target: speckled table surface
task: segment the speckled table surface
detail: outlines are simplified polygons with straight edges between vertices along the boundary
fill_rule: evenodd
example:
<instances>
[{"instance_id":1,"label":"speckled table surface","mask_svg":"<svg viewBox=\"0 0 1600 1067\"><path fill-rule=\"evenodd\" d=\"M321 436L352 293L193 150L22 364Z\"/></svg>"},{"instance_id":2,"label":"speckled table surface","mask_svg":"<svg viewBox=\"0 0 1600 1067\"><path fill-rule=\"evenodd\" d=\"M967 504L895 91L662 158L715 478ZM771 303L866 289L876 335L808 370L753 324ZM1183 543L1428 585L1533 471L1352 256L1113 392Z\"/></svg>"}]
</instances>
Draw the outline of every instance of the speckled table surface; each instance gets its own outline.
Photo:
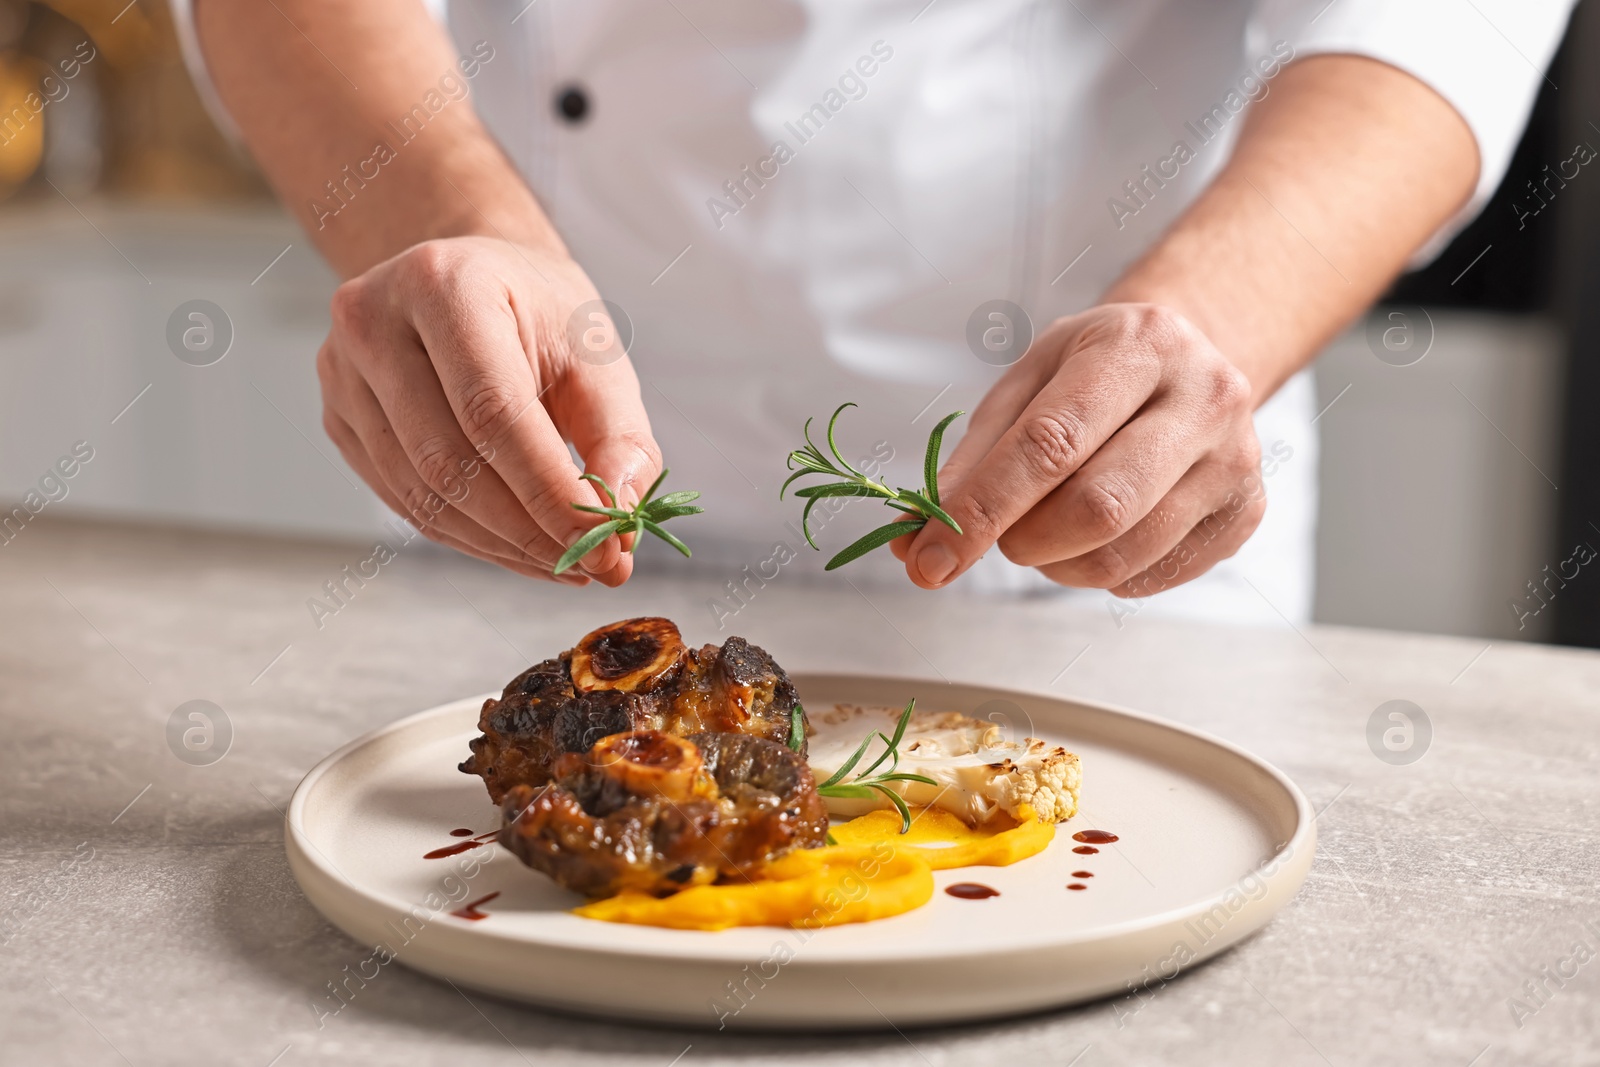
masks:
<instances>
[{"instance_id":1,"label":"speckled table surface","mask_svg":"<svg viewBox=\"0 0 1600 1067\"><path fill-rule=\"evenodd\" d=\"M717 636L707 600L723 591L714 577L636 580L620 591L549 589L450 556L408 549L319 630L305 604L324 582L368 553L357 547L55 521L43 517L0 551L0 717L0 1062L7 1064L593 1064L1167 1064L1573 1065L1600 1062L1600 655L1583 651L1338 629L1252 631L1173 623L1050 602L967 599L782 577L759 591L728 628L774 650L789 669L877 670L1009 683L1139 708L1226 736L1284 768L1322 811L1317 859L1302 893L1266 930L1218 959L1140 996L984 1025L845 1036L717 1034L588 1021L458 991L404 969L388 968L336 1017L319 1020L310 1002L361 950L304 901L285 863L281 809L303 772L343 742L406 713L489 688L597 623L644 612L678 617L692 642ZM167 725L178 705L197 698L222 706L234 732L226 757L207 766L177 758ZM1427 754L1407 765L1379 759L1367 733L1374 710L1395 698L1415 702L1433 725Z\"/></svg>"}]
</instances>

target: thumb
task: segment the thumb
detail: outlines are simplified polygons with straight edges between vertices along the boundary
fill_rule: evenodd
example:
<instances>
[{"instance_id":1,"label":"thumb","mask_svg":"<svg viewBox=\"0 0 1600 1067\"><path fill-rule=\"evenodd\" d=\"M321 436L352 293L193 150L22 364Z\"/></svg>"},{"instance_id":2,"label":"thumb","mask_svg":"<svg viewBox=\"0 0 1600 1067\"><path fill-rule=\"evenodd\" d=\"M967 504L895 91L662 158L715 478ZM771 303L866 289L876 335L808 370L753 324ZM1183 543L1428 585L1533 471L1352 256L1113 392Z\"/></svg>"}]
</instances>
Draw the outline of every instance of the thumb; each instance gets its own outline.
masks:
<instances>
[{"instance_id":1,"label":"thumb","mask_svg":"<svg viewBox=\"0 0 1600 1067\"><path fill-rule=\"evenodd\" d=\"M616 495L616 506L628 510L636 505L662 471L661 451L655 439L641 398L638 378L625 358L602 366L578 364L562 384L565 431L583 460L585 472L601 477ZM607 585L621 584L632 572L632 554L624 553L615 568L599 579Z\"/></svg>"},{"instance_id":2,"label":"thumb","mask_svg":"<svg viewBox=\"0 0 1600 1067\"><path fill-rule=\"evenodd\" d=\"M975 563L997 539L998 531L991 532L982 509L975 512L958 488L953 492L945 494L941 505L962 529L960 534L936 518L929 520L919 532L897 539L893 547L895 555L904 561L908 577L921 588L936 589L947 585Z\"/></svg>"},{"instance_id":3,"label":"thumb","mask_svg":"<svg viewBox=\"0 0 1600 1067\"><path fill-rule=\"evenodd\" d=\"M980 558L997 539L1002 529L995 526L997 502L988 494L974 494L971 490L972 475L982 473L985 460L1033 396L1026 382L1019 388L1004 380L981 402L950 458L939 473L940 498L935 501L961 528L960 534L938 519L930 519L920 531L896 539L891 545L891 552L906 565L907 575L919 587L936 590L950 583Z\"/></svg>"}]
</instances>

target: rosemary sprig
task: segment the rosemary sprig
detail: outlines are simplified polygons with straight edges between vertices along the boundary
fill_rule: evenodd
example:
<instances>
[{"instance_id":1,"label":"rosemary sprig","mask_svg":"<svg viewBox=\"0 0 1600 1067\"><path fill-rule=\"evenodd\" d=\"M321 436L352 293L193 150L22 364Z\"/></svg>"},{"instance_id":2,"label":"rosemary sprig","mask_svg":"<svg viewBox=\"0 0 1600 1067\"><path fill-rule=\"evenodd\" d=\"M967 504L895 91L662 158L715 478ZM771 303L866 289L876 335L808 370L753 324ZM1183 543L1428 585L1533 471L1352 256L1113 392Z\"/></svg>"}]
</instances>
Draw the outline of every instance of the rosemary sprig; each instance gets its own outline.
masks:
<instances>
[{"instance_id":1,"label":"rosemary sprig","mask_svg":"<svg viewBox=\"0 0 1600 1067\"><path fill-rule=\"evenodd\" d=\"M802 705L797 701L791 711L790 731L787 743L791 750L797 752L803 747L805 740L804 710Z\"/></svg>"},{"instance_id":2,"label":"rosemary sprig","mask_svg":"<svg viewBox=\"0 0 1600 1067\"><path fill-rule=\"evenodd\" d=\"M929 520L939 520L960 535L963 531L953 518L941 508L937 476L943 435L948 426L965 412L959 411L946 416L934 428L927 443L924 460L924 486L919 492L904 488L892 489L851 466L841 455L834 441L834 427L842 411L856 404L847 402L836 409L829 421L826 437L831 459L814 444L808 434L812 419L806 422L804 432L806 447L790 452L786 465L794 472L780 488L780 499L795 480L809 474L820 474L841 480L797 488L796 495L806 501L802 516L802 530L811 547L818 548L808 528L809 515L818 500L835 497L876 497L905 517L872 530L833 556L824 568L831 571L901 536L921 529Z\"/></svg>"},{"instance_id":3,"label":"rosemary sprig","mask_svg":"<svg viewBox=\"0 0 1600 1067\"><path fill-rule=\"evenodd\" d=\"M901 834L909 831L912 821L909 809L903 797L887 784L899 781L910 781L937 786L934 780L924 775L897 771L899 756L898 747L904 735L915 705L914 697L908 704L899 718L892 738L877 730L866 737L845 764L817 787L819 795L838 798L871 799L875 792L889 800L900 814L902 821ZM883 741L885 748L872 763L849 780L844 780L863 758L875 738ZM890 768L883 773L873 774L887 759ZM795 748L793 739L794 723L800 722L797 714L792 720L791 746Z\"/></svg>"},{"instance_id":4,"label":"rosemary sprig","mask_svg":"<svg viewBox=\"0 0 1600 1067\"><path fill-rule=\"evenodd\" d=\"M570 506L580 511L606 516L609 520L594 527L567 548L553 569L553 574L560 575L612 535L636 534L629 551L637 549L641 532L649 532L671 545L686 557L691 555L690 548L660 525L671 518L700 513L705 509L690 503L701 496L698 491L677 491L656 499L651 499L670 471L664 469L632 511L618 508L616 493L598 474L586 473L579 477L599 485L611 502L612 507L596 507L574 503Z\"/></svg>"}]
</instances>

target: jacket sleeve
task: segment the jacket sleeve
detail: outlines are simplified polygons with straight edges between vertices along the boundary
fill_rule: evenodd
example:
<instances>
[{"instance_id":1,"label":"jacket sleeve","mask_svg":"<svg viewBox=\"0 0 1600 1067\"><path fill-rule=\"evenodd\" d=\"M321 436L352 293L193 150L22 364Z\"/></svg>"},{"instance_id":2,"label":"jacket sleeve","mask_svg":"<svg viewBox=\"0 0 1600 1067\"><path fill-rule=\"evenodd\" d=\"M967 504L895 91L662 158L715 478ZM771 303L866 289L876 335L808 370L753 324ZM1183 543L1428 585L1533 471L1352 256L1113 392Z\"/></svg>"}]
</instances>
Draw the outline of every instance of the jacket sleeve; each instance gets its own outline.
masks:
<instances>
[{"instance_id":1,"label":"jacket sleeve","mask_svg":"<svg viewBox=\"0 0 1600 1067\"><path fill-rule=\"evenodd\" d=\"M193 0L167 0L172 16L183 61L205 109L220 130L235 144L242 144L243 137L236 123L221 102L200 47L195 25ZM438 22L444 23L447 0L423 0L424 5Z\"/></svg>"},{"instance_id":2,"label":"jacket sleeve","mask_svg":"<svg viewBox=\"0 0 1600 1067\"><path fill-rule=\"evenodd\" d=\"M1461 114L1476 140L1481 164L1477 186L1467 205L1433 237L1421 258L1429 258L1480 211L1505 174L1540 87L1548 80L1547 69L1563 35L1576 0L1259 0L1249 31L1251 55L1267 51L1275 41L1288 41L1297 59L1320 54L1351 54L1375 59L1407 72L1436 91Z\"/></svg>"},{"instance_id":3,"label":"jacket sleeve","mask_svg":"<svg viewBox=\"0 0 1600 1067\"><path fill-rule=\"evenodd\" d=\"M235 144L242 143L242 138L237 126L222 104L206 66L196 34L192 0L168 0L183 61L205 109L218 128Z\"/></svg>"}]
</instances>

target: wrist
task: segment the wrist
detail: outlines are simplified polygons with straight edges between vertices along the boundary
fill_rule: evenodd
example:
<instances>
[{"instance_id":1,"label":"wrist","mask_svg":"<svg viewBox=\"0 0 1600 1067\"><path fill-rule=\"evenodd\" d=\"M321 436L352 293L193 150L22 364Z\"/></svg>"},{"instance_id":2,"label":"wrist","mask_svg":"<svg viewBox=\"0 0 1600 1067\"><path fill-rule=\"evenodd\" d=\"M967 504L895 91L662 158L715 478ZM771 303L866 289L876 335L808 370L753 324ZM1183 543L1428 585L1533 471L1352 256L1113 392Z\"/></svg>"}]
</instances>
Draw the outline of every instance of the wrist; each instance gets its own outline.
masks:
<instances>
[{"instance_id":1,"label":"wrist","mask_svg":"<svg viewBox=\"0 0 1600 1067\"><path fill-rule=\"evenodd\" d=\"M458 137L436 146L428 154L399 155L386 165L379 179L368 182L338 204L338 210L306 220L308 231L344 278L356 276L408 249L428 241L467 237L501 240L550 258L568 258L568 250L536 199L497 147L480 137Z\"/></svg>"},{"instance_id":2,"label":"wrist","mask_svg":"<svg viewBox=\"0 0 1600 1067\"><path fill-rule=\"evenodd\" d=\"M439 219L428 234L417 239L413 244L428 240L476 237L507 242L541 258L570 258L570 253L559 235L533 202L528 205L504 205L498 208L485 206L481 212L471 207Z\"/></svg>"}]
</instances>

